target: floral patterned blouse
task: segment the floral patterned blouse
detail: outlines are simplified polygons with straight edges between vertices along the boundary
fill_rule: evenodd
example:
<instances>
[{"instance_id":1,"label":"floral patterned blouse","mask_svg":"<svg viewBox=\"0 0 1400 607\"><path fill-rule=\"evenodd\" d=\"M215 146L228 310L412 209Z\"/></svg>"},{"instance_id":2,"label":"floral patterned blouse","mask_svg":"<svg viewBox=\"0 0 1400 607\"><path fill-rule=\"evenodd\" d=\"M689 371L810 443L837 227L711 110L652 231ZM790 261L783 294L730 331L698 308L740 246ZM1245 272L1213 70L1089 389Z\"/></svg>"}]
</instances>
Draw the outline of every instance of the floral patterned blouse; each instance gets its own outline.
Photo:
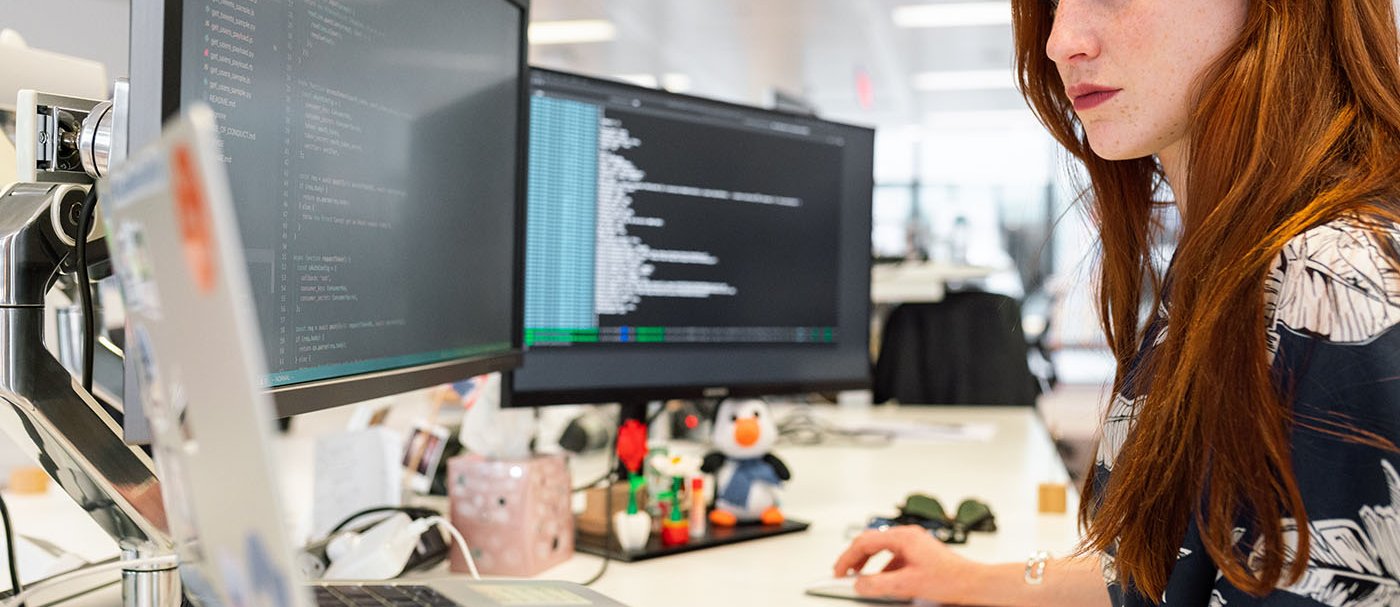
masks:
<instances>
[{"instance_id":1,"label":"floral patterned blouse","mask_svg":"<svg viewBox=\"0 0 1400 607\"><path fill-rule=\"evenodd\" d=\"M1378 237L1352 220L1341 220L1311 229L1287 243L1265 284L1267 338L1276 376L1292 380L1295 416L1341 415L1357 426L1400 444L1400 329L1400 277L1388 261L1400 254L1400 229ZM1153 605L1184 606L1400 606L1400 456L1298 427L1293 432L1293 464L1310 520L1311 552L1305 575L1260 599L1237 589L1224 579L1204 549L1194 522L1188 527L1164 595L1153 602L1119 581L1112 550L1102 555L1104 577L1114 607ZM1096 463L1098 488L1106 486L1117 456L1131 430L1143 396L1134 392L1131 372L1111 404ZM1167 309L1148 327L1138 361L1161 343L1169 326ZM1248 529L1235 530L1243 545L1251 549ZM1297 529L1289 518L1284 530Z\"/></svg>"}]
</instances>

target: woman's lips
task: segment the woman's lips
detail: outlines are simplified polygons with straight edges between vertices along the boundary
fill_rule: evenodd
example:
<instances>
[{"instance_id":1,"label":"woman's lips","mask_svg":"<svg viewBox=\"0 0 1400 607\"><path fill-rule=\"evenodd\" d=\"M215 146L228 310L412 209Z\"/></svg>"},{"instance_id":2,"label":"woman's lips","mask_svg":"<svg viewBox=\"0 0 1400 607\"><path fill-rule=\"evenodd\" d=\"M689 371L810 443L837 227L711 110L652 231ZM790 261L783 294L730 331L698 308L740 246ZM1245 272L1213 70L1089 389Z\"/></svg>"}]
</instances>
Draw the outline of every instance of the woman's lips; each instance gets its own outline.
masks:
<instances>
[{"instance_id":1,"label":"woman's lips","mask_svg":"<svg viewBox=\"0 0 1400 607\"><path fill-rule=\"evenodd\" d=\"M1109 101L1119 93L1121 89L1096 88L1083 91L1072 91L1072 96L1074 109L1078 112L1086 111L1097 107Z\"/></svg>"}]
</instances>

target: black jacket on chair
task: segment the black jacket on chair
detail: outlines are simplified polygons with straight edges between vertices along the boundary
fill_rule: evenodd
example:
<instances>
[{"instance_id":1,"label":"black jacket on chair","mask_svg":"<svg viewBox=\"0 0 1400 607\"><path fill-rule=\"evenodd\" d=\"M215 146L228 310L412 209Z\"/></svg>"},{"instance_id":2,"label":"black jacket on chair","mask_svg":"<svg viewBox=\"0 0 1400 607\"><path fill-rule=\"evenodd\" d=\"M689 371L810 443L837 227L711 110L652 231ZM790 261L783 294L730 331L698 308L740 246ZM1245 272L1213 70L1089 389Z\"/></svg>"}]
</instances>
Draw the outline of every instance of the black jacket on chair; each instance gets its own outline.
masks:
<instances>
[{"instance_id":1,"label":"black jacket on chair","mask_svg":"<svg viewBox=\"0 0 1400 607\"><path fill-rule=\"evenodd\" d=\"M894 309L885 325L874 373L874 399L877 403L895 399L908 404L988 405L1033 405L1040 390L1027 365L1027 347L1022 328L1019 302L1012 298L992 293L965 292L948 294L941 302L903 304Z\"/></svg>"}]
</instances>

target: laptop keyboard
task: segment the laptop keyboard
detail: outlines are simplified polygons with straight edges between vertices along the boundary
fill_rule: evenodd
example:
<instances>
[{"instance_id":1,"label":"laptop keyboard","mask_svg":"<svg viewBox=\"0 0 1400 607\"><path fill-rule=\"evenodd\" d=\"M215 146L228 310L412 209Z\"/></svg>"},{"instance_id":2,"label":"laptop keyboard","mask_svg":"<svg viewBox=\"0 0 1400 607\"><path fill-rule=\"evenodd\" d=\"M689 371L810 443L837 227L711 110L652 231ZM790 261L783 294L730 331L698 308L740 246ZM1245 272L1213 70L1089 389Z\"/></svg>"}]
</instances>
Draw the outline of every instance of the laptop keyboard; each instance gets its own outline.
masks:
<instances>
[{"instance_id":1,"label":"laptop keyboard","mask_svg":"<svg viewBox=\"0 0 1400 607\"><path fill-rule=\"evenodd\" d=\"M457 603L427 586L413 585L372 585L362 586L342 585L314 586L315 603L319 607L457 607Z\"/></svg>"}]
</instances>

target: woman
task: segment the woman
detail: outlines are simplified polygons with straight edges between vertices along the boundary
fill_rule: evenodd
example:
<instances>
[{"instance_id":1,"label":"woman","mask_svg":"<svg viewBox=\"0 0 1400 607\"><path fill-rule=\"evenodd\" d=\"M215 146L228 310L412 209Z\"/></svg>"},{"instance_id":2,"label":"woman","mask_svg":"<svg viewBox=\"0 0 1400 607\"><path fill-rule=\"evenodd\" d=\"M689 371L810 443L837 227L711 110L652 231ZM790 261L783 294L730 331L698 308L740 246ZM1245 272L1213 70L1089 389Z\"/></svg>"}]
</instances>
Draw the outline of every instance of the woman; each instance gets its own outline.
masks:
<instances>
[{"instance_id":1,"label":"woman","mask_svg":"<svg viewBox=\"0 0 1400 607\"><path fill-rule=\"evenodd\" d=\"M1400 212L1400 49L1392 0L1013 0L1018 72L1023 93L1055 137L1086 166L1091 186L1085 193L1102 238L1099 313L1119 368L1098 457L1083 493L1084 556L998 565L968 562L922 532L908 528L862 534L837 560L837 575L859 572L872 555L888 550L894 557L884 571L861 576L857 592L975 605L1400 605L1400 329ZM1166 277L1155 274L1150 246L1161 199L1171 199L1182 217L1182 235ZM1141 309L1156 311L1143 323Z\"/></svg>"}]
</instances>

